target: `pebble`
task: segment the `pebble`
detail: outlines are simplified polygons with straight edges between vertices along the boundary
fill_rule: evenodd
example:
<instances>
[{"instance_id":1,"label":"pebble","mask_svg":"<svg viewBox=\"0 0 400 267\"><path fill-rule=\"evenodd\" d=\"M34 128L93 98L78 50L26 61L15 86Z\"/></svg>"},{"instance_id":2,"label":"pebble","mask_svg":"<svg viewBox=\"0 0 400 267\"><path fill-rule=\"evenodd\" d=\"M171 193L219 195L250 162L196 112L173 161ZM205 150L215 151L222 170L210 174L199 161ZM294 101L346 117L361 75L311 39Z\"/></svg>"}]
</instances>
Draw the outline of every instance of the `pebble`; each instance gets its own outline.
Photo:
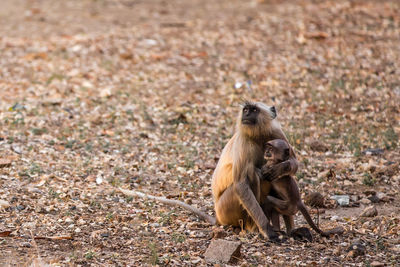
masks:
<instances>
[{"instance_id":1,"label":"pebble","mask_svg":"<svg viewBox=\"0 0 400 267\"><path fill-rule=\"evenodd\" d=\"M374 217L378 215L378 212L375 206L370 206L366 208L365 208L361 214L360 213L360 217Z\"/></svg>"},{"instance_id":2,"label":"pebble","mask_svg":"<svg viewBox=\"0 0 400 267\"><path fill-rule=\"evenodd\" d=\"M233 263L239 259L240 257L241 242L236 242L219 239L216 240L212 240L204 255L207 262L214 263Z\"/></svg>"},{"instance_id":3,"label":"pebble","mask_svg":"<svg viewBox=\"0 0 400 267\"><path fill-rule=\"evenodd\" d=\"M347 248L348 253L347 256L348 257L354 257L352 258L359 256L364 255L366 251L366 247L358 241L356 241Z\"/></svg>"},{"instance_id":4,"label":"pebble","mask_svg":"<svg viewBox=\"0 0 400 267\"><path fill-rule=\"evenodd\" d=\"M333 221L337 221L339 218L340 217L336 215L332 215L334 216L331 216L330 220Z\"/></svg>"},{"instance_id":5,"label":"pebble","mask_svg":"<svg viewBox=\"0 0 400 267\"><path fill-rule=\"evenodd\" d=\"M4 158L0 158L0 168L8 167L11 166L12 161L10 159Z\"/></svg>"},{"instance_id":6,"label":"pebble","mask_svg":"<svg viewBox=\"0 0 400 267\"><path fill-rule=\"evenodd\" d=\"M0 209L4 209L9 207L10 206L9 202L8 202L4 200L1 200L0 198Z\"/></svg>"},{"instance_id":7,"label":"pebble","mask_svg":"<svg viewBox=\"0 0 400 267\"><path fill-rule=\"evenodd\" d=\"M331 199L336 200L339 205L342 206L348 206L350 201L350 199L349 195L334 195L330 197Z\"/></svg>"},{"instance_id":8,"label":"pebble","mask_svg":"<svg viewBox=\"0 0 400 267\"><path fill-rule=\"evenodd\" d=\"M368 198L364 198L359 201L359 202L364 205L368 205L371 204L371 200L367 199Z\"/></svg>"},{"instance_id":9,"label":"pebble","mask_svg":"<svg viewBox=\"0 0 400 267\"><path fill-rule=\"evenodd\" d=\"M370 266L378 267L385 266L385 264L381 262L375 261L374 261L370 263Z\"/></svg>"}]
</instances>

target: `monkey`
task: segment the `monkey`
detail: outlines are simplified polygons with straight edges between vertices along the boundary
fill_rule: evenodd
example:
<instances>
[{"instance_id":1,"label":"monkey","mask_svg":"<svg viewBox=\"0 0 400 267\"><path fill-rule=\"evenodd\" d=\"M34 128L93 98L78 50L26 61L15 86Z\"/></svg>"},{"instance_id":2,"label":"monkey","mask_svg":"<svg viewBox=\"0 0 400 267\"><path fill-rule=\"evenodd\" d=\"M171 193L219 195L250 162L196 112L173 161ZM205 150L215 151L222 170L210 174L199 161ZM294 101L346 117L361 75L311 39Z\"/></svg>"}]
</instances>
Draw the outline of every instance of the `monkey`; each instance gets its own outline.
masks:
<instances>
[{"instance_id":1,"label":"monkey","mask_svg":"<svg viewBox=\"0 0 400 267\"><path fill-rule=\"evenodd\" d=\"M263 179L263 175L267 175L272 180L282 175L291 175L295 174L298 168L298 164L294 151L290 149L288 159L274 165L262 174L261 169L265 162L264 155L266 147L266 142L276 139L282 139L288 141L276 117L277 113L275 107L259 102L252 102L248 101L243 104L238 116L236 124L236 130L234 134L225 146L221 154L212 178L212 191L217 224L221 225L244 226L246 230L253 231L258 230L263 237L272 240L277 240L278 234L273 230L266 212L270 212L270 208L268 208L269 201L266 201L271 187L271 183Z\"/></svg>"},{"instance_id":2,"label":"monkey","mask_svg":"<svg viewBox=\"0 0 400 267\"><path fill-rule=\"evenodd\" d=\"M271 209L267 207L267 197L271 188L271 182L262 179L261 167L265 164L264 154L267 141L279 138L287 141L278 121L276 120L277 114L275 107L271 107L259 102L245 102L237 118L236 131L223 150L212 178L212 190L216 217L211 216L181 201L173 200L142 193L134 190L118 189L125 195L151 199L166 204L179 206L192 212L212 225L223 225L242 226L251 231L258 229L263 236L275 241L279 236L274 232L266 215ZM293 151L291 149L289 159L270 168L263 174L273 178L283 174L291 175L297 172L298 163Z\"/></svg>"},{"instance_id":3,"label":"monkey","mask_svg":"<svg viewBox=\"0 0 400 267\"><path fill-rule=\"evenodd\" d=\"M279 217L275 218L281 214L282 214L286 227L287 233L289 235L295 234L294 223L294 215L300 210L307 222L316 232L322 236L328 237L333 233L338 233L340 232L338 228L325 232L315 225L306 207L301 199L299 189L295 180L292 176L285 173L276 177L268 177L268 174L264 175L263 179L270 180L272 189L271 194L267 196L268 203L280 214L272 213L272 218L274 229L275 231L280 228L279 223ZM286 140L278 139L267 142L267 146L270 148L272 156L273 164L279 164L289 159L290 155L290 147ZM263 174L268 173L268 163L262 167ZM308 236L308 235L312 237L310 233L304 233L304 229L300 229L303 231L302 235ZM273 196L275 192L277 197Z\"/></svg>"}]
</instances>

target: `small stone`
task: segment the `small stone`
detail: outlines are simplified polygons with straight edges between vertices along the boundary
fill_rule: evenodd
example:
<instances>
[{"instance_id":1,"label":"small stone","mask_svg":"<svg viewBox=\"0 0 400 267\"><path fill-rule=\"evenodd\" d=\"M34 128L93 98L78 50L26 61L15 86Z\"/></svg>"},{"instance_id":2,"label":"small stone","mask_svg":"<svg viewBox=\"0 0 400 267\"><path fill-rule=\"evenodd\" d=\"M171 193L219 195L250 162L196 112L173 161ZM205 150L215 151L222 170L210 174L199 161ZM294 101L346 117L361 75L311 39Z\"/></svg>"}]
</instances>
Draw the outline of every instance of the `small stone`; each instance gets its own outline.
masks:
<instances>
[{"instance_id":1,"label":"small stone","mask_svg":"<svg viewBox=\"0 0 400 267\"><path fill-rule=\"evenodd\" d=\"M370 206L366 208L365 208L363 212L359 215L362 217L374 217L378 215L378 212L375 206Z\"/></svg>"},{"instance_id":2,"label":"small stone","mask_svg":"<svg viewBox=\"0 0 400 267\"><path fill-rule=\"evenodd\" d=\"M22 150L23 151L21 147L17 145L12 144L11 147L11 148L14 152L18 154L22 154Z\"/></svg>"},{"instance_id":3,"label":"small stone","mask_svg":"<svg viewBox=\"0 0 400 267\"><path fill-rule=\"evenodd\" d=\"M11 166L12 161L10 159L6 158L0 158L0 168L9 167Z\"/></svg>"},{"instance_id":4,"label":"small stone","mask_svg":"<svg viewBox=\"0 0 400 267\"><path fill-rule=\"evenodd\" d=\"M72 223L73 221L73 219L69 217L65 219L65 222L68 223Z\"/></svg>"},{"instance_id":5,"label":"small stone","mask_svg":"<svg viewBox=\"0 0 400 267\"><path fill-rule=\"evenodd\" d=\"M35 208L35 212L37 213L41 213L44 214L48 212L43 208L45 207L40 206L36 206Z\"/></svg>"},{"instance_id":6,"label":"small stone","mask_svg":"<svg viewBox=\"0 0 400 267\"><path fill-rule=\"evenodd\" d=\"M104 238L108 238L109 237L109 233L101 233L100 236Z\"/></svg>"},{"instance_id":7,"label":"small stone","mask_svg":"<svg viewBox=\"0 0 400 267\"><path fill-rule=\"evenodd\" d=\"M241 82L237 82L234 84L234 88L236 89L240 89L243 85Z\"/></svg>"},{"instance_id":8,"label":"small stone","mask_svg":"<svg viewBox=\"0 0 400 267\"><path fill-rule=\"evenodd\" d=\"M368 205L371 204L371 200L367 199L368 198L364 198L359 201L359 202L364 205Z\"/></svg>"},{"instance_id":9,"label":"small stone","mask_svg":"<svg viewBox=\"0 0 400 267\"><path fill-rule=\"evenodd\" d=\"M17 205L16 208L18 211L21 211L25 209L25 206L23 205Z\"/></svg>"},{"instance_id":10,"label":"small stone","mask_svg":"<svg viewBox=\"0 0 400 267\"><path fill-rule=\"evenodd\" d=\"M10 206L9 202L8 202L4 200L1 200L0 198L0 209L4 209L10 207Z\"/></svg>"},{"instance_id":11,"label":"small stone","mask_svg":"<svg viewBox=\"0 0 400 267\"><path fill-rule=\"evenodd\" d=\"M348 186L352 186L354 183L348 180L344 180L343 183L343 185Z\"/></svg>"},{"instance_id":12,"label":"small stone","mask_svg":"<svg viewBox=\"0 0 400 267\"><path fill-rule=\"evenodd\" d=\"M96 182L99 186L103 181L102 175L98 175L96 178Z\"/></svg>"},{"instance_id":13,"label":"small stone","mask_svg":"<svg viewBox=\"0 0 400 267\"><path fill-rule=\"evenodd\" d=\"M378 267L385 266L385 264L381 262L376 261L372 261L374 262L370 263L370 266Z\"/></svg>"},{"instance_id":14,"label":"small stone","mask_svg":"<svg viewBox=\"0 0 400 267\"><path fill-rule=\"evenodd\" d=\"M214 263L233 263L237 261L240 257L241 242L236 242L219 239L216 240L212 240L204 255L207 262Z\"/></svg>"},{"instance_id":15,"label":"small stone","mask_svg":"<svg viewBox=\"0 0 400 267\"><path fill-rule=\"evenodd\" d=\"M324 152L328 151L328 147L322 142L318 140L314 140L312 141L311 141L310 145L310 149L314 151L323 152Z\"/></svg>"},{"instance_id":16,"label":"small stone","mask_svg":"<svg viewBox=\"0 0 400 267\"><path fill-rule=\"evenodd\" d=\"M212 238L216 239L220 239L226 237L227 235L227 234L224 230L220 228L217 228L213 230L212 234Z\"/></svg>"},{"instance_id":17,"label":"small stone","mask_svg":"<svg viewBox=\"0 0 400 267\"><path fill-rule=\"evenodd\" d=\"M376 148L371 148L367 149L361 152L364 154L367 155L380 155L384 153L384 149Z\"/></svg>"},{"instance_id":18,"label":"small stone","mask_svg":"<svg viewBox=\"0 0 400 267\"><path fill-rule=\"evenodd\" d=\"M358 196L356 195L351 195L350 197L351 201L355 202L358 201Z\"/></svg>"},{"instance_id":19,"label":"small stone","mask_svg":"<svg viewBox=\"0 0 400 267\"><path fill-rule=\"evenodd\" d=\"M253 256L259 258L260 258L264 255L259 251L258 251L256 252L251 256Z\"/></svg>"},{"instance_id":20,"label":"small stone","mask_svg":"<svg viewBox=\"0 0 400 267\"><path fill-rule=\"evenodd\" d=\"M156 40L152 39L145 39L141 42L145 45L148 46L154 46L158 44L158 42Z\"/></svg>"},{"instance_id":21,"label":"small stone","mask_svg":"<svg viewBox=\"0 0 400 267\"><path fill-rule=\"evenodd\" d=\"M331 216L330 220L333 221L337 221L339 218L340 217L336 215L332 215L334 216Z\"/></svg>"},{"instance_id":22,"label":"small stone","mask_svg":"<svg viewBox=\"0 0 400 267\"><path fill-rule=\"evenodd\" d=\"M347 249L348 252L347 257L351 257L353 258L359 256L364 255L366 251L366 247L364 245L357 241L350 245Z\"/></svg>"},{"instance_id":23,"label":"small stone","mask_svg":"<svg viewBox=\"0 0 400 267\"><path fill-rule=\"evenodd\" d=\"M75 231L76 233L80 233L81 231L81 229L80 228L76 228Z\"/></svg>"},{"instance_id":24,"label":"small stone","mask_svg":"<svg viewBox=\"0 0 400 267\"><path fill-rule=\"evenodd\" d=\"M378 196L377 195L373 195L367 198L373 203L378 203L380 200Z\"/></svg>"},{"instance_id":25,"label":"small stone","mask_svg":"<svg viewBox=\"0 0 400 267\"><path fill-rule=\"evenodd\" d=\"M348 206L349 204L350 199L349 195L335 195L330 197L332 198L330 199L336 200L339 205L342 206Z\"/></svg>"},{"instance_id":26,"label":"small stone","mask_svg":"<svg viewBox=\"0 0 400 267\"><path fill-rule=\"evenodd\" d=\"M321 193L317 192L313 192L311 193L306 195L304 200L305 204L311 207L321 207L321 208L325 207L324 202L324 198Z\"/></svg>"},{"instance_id":27,"label":"small stone","mask_svg":"<svg viewBox=\"0 0 400 267\"><path fill-rule=\"evenodd\" d=\"M104 98L109 97L113 94L112 93L111 88L103 88L105 89L101 89L100 93L100 97Z\"/></svg>"}]
</instances>

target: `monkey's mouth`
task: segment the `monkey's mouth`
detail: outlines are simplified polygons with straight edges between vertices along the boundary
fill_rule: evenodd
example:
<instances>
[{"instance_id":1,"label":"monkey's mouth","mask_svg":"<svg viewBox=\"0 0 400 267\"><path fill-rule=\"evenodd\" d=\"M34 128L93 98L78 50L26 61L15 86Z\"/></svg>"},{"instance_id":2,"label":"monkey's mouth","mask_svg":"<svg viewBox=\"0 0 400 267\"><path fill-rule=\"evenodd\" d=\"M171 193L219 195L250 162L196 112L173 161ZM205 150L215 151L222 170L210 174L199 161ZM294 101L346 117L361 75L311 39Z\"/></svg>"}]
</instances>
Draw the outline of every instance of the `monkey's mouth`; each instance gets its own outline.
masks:
<instances>
[{"instance_id":1,"label":"monkey's mouth","mask_svg":"<svg viewBox=\"0 0 400 267\"><path fill-rule=\"evenodd\" d=\"M252 125L256 124L256 121L251 119L242 119L242 124L247 125Z\"/></svg>"}]
</instances>

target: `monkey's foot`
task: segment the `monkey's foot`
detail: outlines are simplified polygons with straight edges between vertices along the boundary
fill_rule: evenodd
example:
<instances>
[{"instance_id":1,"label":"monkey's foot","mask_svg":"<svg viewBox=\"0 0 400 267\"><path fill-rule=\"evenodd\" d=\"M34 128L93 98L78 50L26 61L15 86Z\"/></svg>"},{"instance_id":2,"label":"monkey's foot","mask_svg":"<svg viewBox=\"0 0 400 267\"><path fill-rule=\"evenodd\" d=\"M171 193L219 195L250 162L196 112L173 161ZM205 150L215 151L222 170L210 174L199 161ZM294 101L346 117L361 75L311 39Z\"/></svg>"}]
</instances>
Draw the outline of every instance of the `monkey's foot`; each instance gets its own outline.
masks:
<instances>
[{"instance_id":1,"label":"monkey's foot","mask_svg":"<svg viewBox=\"0 0 400 267\"><path fill-rule=\"evenodd\" d=\"M307 241L311 242L313 241L313 237L310 230L308 228L304 227L300 227L300 228L295 229L291 231L290 236L292 237L296 240L303 241Z\"/></svg>"},{"instance_id":2,"label":"monkey's foot","mask_svg":"<svg viewBox=\"0 0 400 267\"><path fill-rule=\"evenodd\" d=\"M282 231L274 231L274 234L269 235L269 240L270 242L278 244L286 242L288 239L286 233Z\"/></svg>"}]
</instances>

